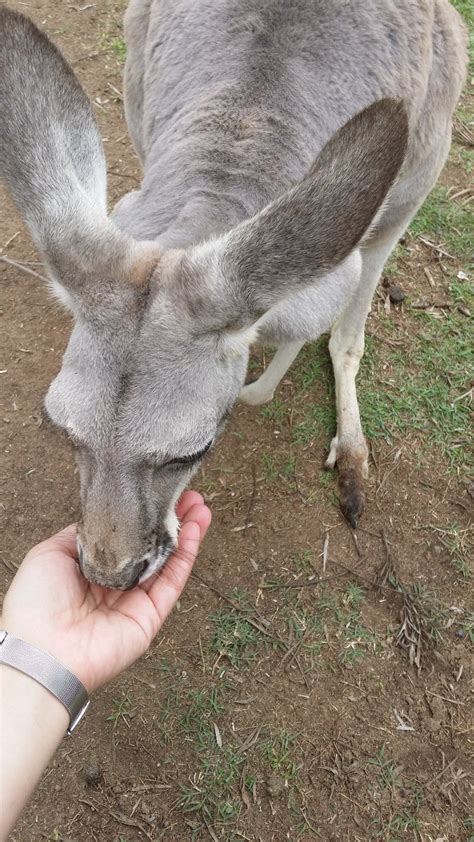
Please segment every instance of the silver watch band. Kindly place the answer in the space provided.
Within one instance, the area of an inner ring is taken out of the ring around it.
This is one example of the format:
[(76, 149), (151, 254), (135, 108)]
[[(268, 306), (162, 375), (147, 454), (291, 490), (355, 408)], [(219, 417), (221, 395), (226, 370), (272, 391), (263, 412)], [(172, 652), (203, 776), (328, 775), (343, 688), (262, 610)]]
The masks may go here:
[(50, 654), (28, 643), (13, 636), (4, 630), (0, 630), (0, 662), (10, 666), (26, 674), (41, 684), (55, 696), (66, 708), (69, 714), (70, 722), (67, 732), (70, 735), (85, 713), (89, 705), (89, 699), (87, 691), (79, 679), (68, 670)]

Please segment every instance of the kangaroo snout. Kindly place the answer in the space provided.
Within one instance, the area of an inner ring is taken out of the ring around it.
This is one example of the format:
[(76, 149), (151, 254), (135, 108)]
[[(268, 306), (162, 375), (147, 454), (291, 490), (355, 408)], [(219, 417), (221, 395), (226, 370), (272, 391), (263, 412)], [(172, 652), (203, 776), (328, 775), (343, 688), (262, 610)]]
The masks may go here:
[(119, 542), (111, 540), (104, 541), (102, 535), (93, 535), (83, 523), (78, 528), (77, 542), (78, 560), (82, 575), (90, 582), (112, 589), (129, 590), (147, 579), (162, 568), (178, 542), (165, 529), (160, 533), (153, 534), (146, 543), (142, 541), (138, 542), (135, 550), (127, 540), (128, 547), (120, 546)]

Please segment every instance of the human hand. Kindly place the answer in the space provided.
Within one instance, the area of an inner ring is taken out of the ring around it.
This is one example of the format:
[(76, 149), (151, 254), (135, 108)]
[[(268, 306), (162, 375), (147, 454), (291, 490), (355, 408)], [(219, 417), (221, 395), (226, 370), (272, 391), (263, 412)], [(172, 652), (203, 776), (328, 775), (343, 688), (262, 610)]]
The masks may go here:
[(177, 513), (182, 522), (178, 548), (159, 574), (128, 592), (111, 590), (89, 582), (82, 577), (76, 559), (76, 526), (72, 525), (32, 549), (24, 559), (5, 597), (2, 615), (3, 628), (12, 634), (50, 653), (79, 678), (89, 692), (108, 682), (129, 666), (147, 650), (178, 599), (190, 574), (199, 546), (207, 531), (212, 516), (198, 492), (186, 491), (178, 504)]

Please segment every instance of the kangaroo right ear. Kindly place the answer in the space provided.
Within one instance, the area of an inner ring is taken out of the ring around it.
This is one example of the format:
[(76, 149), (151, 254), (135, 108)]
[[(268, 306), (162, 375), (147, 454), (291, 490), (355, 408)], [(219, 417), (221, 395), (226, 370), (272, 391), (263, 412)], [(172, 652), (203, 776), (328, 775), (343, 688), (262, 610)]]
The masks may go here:
[(81, 295), (92, 281), (116, 280), (143, 284), (159, 258), (156, 245), (137, 243), (118, 229), (106, 215), (106, 169), (101, 139), (91, 105), (72, 70), (54, 45), (28, 18), (3, 6), (0, 10), (0, 177), (4, 179), (37, 245), (44, 255), (55, 281), (70, 292)]
[[(378, 101), (352, 118), (328, 141), (305, 178), (259, 213), (218, 238), (197, 246), (189, 252), (190, 262), (194, 264), (202, 278), (209, 278), (207, 298), (215, 298), (207, 311), (221, 313), (223, 322), (245, 325), (254, 321), (267, 310), (290, 295), (310, 286), (316, 287), (319, 279), (339, 265), (361, 242), (372, 224), (404, 161), (408, 136), (408, 122), (403, 103), (386, 99)], [(193, 296), (196, 283), (187, 295)], [(202, 297), (206, 298), (205, 288)]]

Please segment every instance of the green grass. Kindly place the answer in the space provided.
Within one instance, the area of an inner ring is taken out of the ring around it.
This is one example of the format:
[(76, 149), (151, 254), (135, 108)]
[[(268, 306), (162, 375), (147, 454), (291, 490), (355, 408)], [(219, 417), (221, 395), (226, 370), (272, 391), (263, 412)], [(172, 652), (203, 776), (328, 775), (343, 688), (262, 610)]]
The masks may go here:
[(262, 407), (260, 411), (262, 418), (271, 422), (276, 425), (282, 426), (288, 420), (288, 406), (280, 398), (275, 397), (272, 401)]
[[(459, 143), (454, 142), (451, 148), (449, 159), (451, 163), (462, 168), (466, 175), (470, 176), (474, 169), (474, 151), (465, 147)], [(464, 115), (461, 109), (460, 117), (464, 122), (469, 123), (472, 119), (472, 115)]]
[(386, 756), (386, 749), (385, 744), (382, 744), (375, 757), (367, 761), (367, 765), (375, 771), (378, 780), (378, 784), (381, 789), (391, 788), (395, 785), (399, 783), (398, 771), (394, 762)]
[(296, 736), (284, 729), (265, 740), (261, 746), (261, 750), (263, 757), (273, 772), (277, 772), (287, 781), (292, 781), (296, 779), (298, 772), (298, 766), (293, 756), (295, 747)]
[(249, 668), (256, 658), (258, 653), (258, 647), (262, 640), (262, 635), (242, 615), (230, 610), (221, 610), (210, 615), (210, 619), (213, 625), (213, 634), (211, 644), (211, 650), (222, 658), (226, 658), (233, 667), (240, 669)]
[(294, 478), (296, 467), (296, 457), (291, 454), (281, 456), (267, 451), (261, 454), (261, 459), (265, 480), (269, 483), (273, 483), (278, 480), (282, 480), (290, 484)]
[(308, 574), (314, 573), (314, 555), (313, 551), (309, 549), (307, 549), (294, 553), (291, 557), (291, 563), (296, 573), (304, 573)]
[(460, 626), (470, 644), (474, 646), (474, 613), (470, 613), (461, 623)]
[(422, 235), (430, 239), (461, 260), (468, 258), (472, 259), (472, 246), (474, 231), (472, 208), (467, 205), (462, 205), (450, 200), (447, 195), (447, 188), (443, 186), (438, 186), (432, 192), (425, 202), (412, 223), (409, 229), (410, 234), (414, 237)]
[(469, 39), (469, 49), (470, 63), (468, 71), (468, 77), (474, 73), (474, 8), (472, 0), (452, 0), (452, 4), (462, 16), (467, 25), (470, 38)]
[(435, 534), (439, 543), (448, 551), (450, 562), (458, 573), (464, 578), (470, 578), (472, 574), (472, 570), (469, 563), (472, 556), (473, 547), (472, 534), (472, 528), (462, 529), (456, 522), (442, 527), (433, 524), (431, 528)]
[(120, 63), (124, 63), (126, 58), (126, 45), (124, 40), (122, 36), (118, 36), (110, 39), (109, 44), (111, 50), (117, 59)]
[(113, 700), (113, 712), (107, 717), (107, 721), (110, 721), (114, 730), (122, 723), (129, 727), (131, 718), (133, 717), (136, 709), (133, 699), (128, 691), (127, 693), (122, 695), (122, 698)]
[[(363, 358), (358, 383), (359, 402), (364, 429), (368, 438), (383, 437), (390, 442), (393, 435), (417, 437), (422, 452), (429, 453), (434, 445), (438, 452), (446, 457), (451, 467), (463, 467), (470, 462), (470, 408), (467, 394), (474, 360), (470, 320), (454, 310), (449, 316), (441, 321), (426, 313), (419, 313), (413, 317), (413, 328), (405, 346), (399, 350), (380, 346), (371, 338), (366, 339), (368, 352)], [(463, 301), (470, 300), (473, 295), (463, 287)]]

